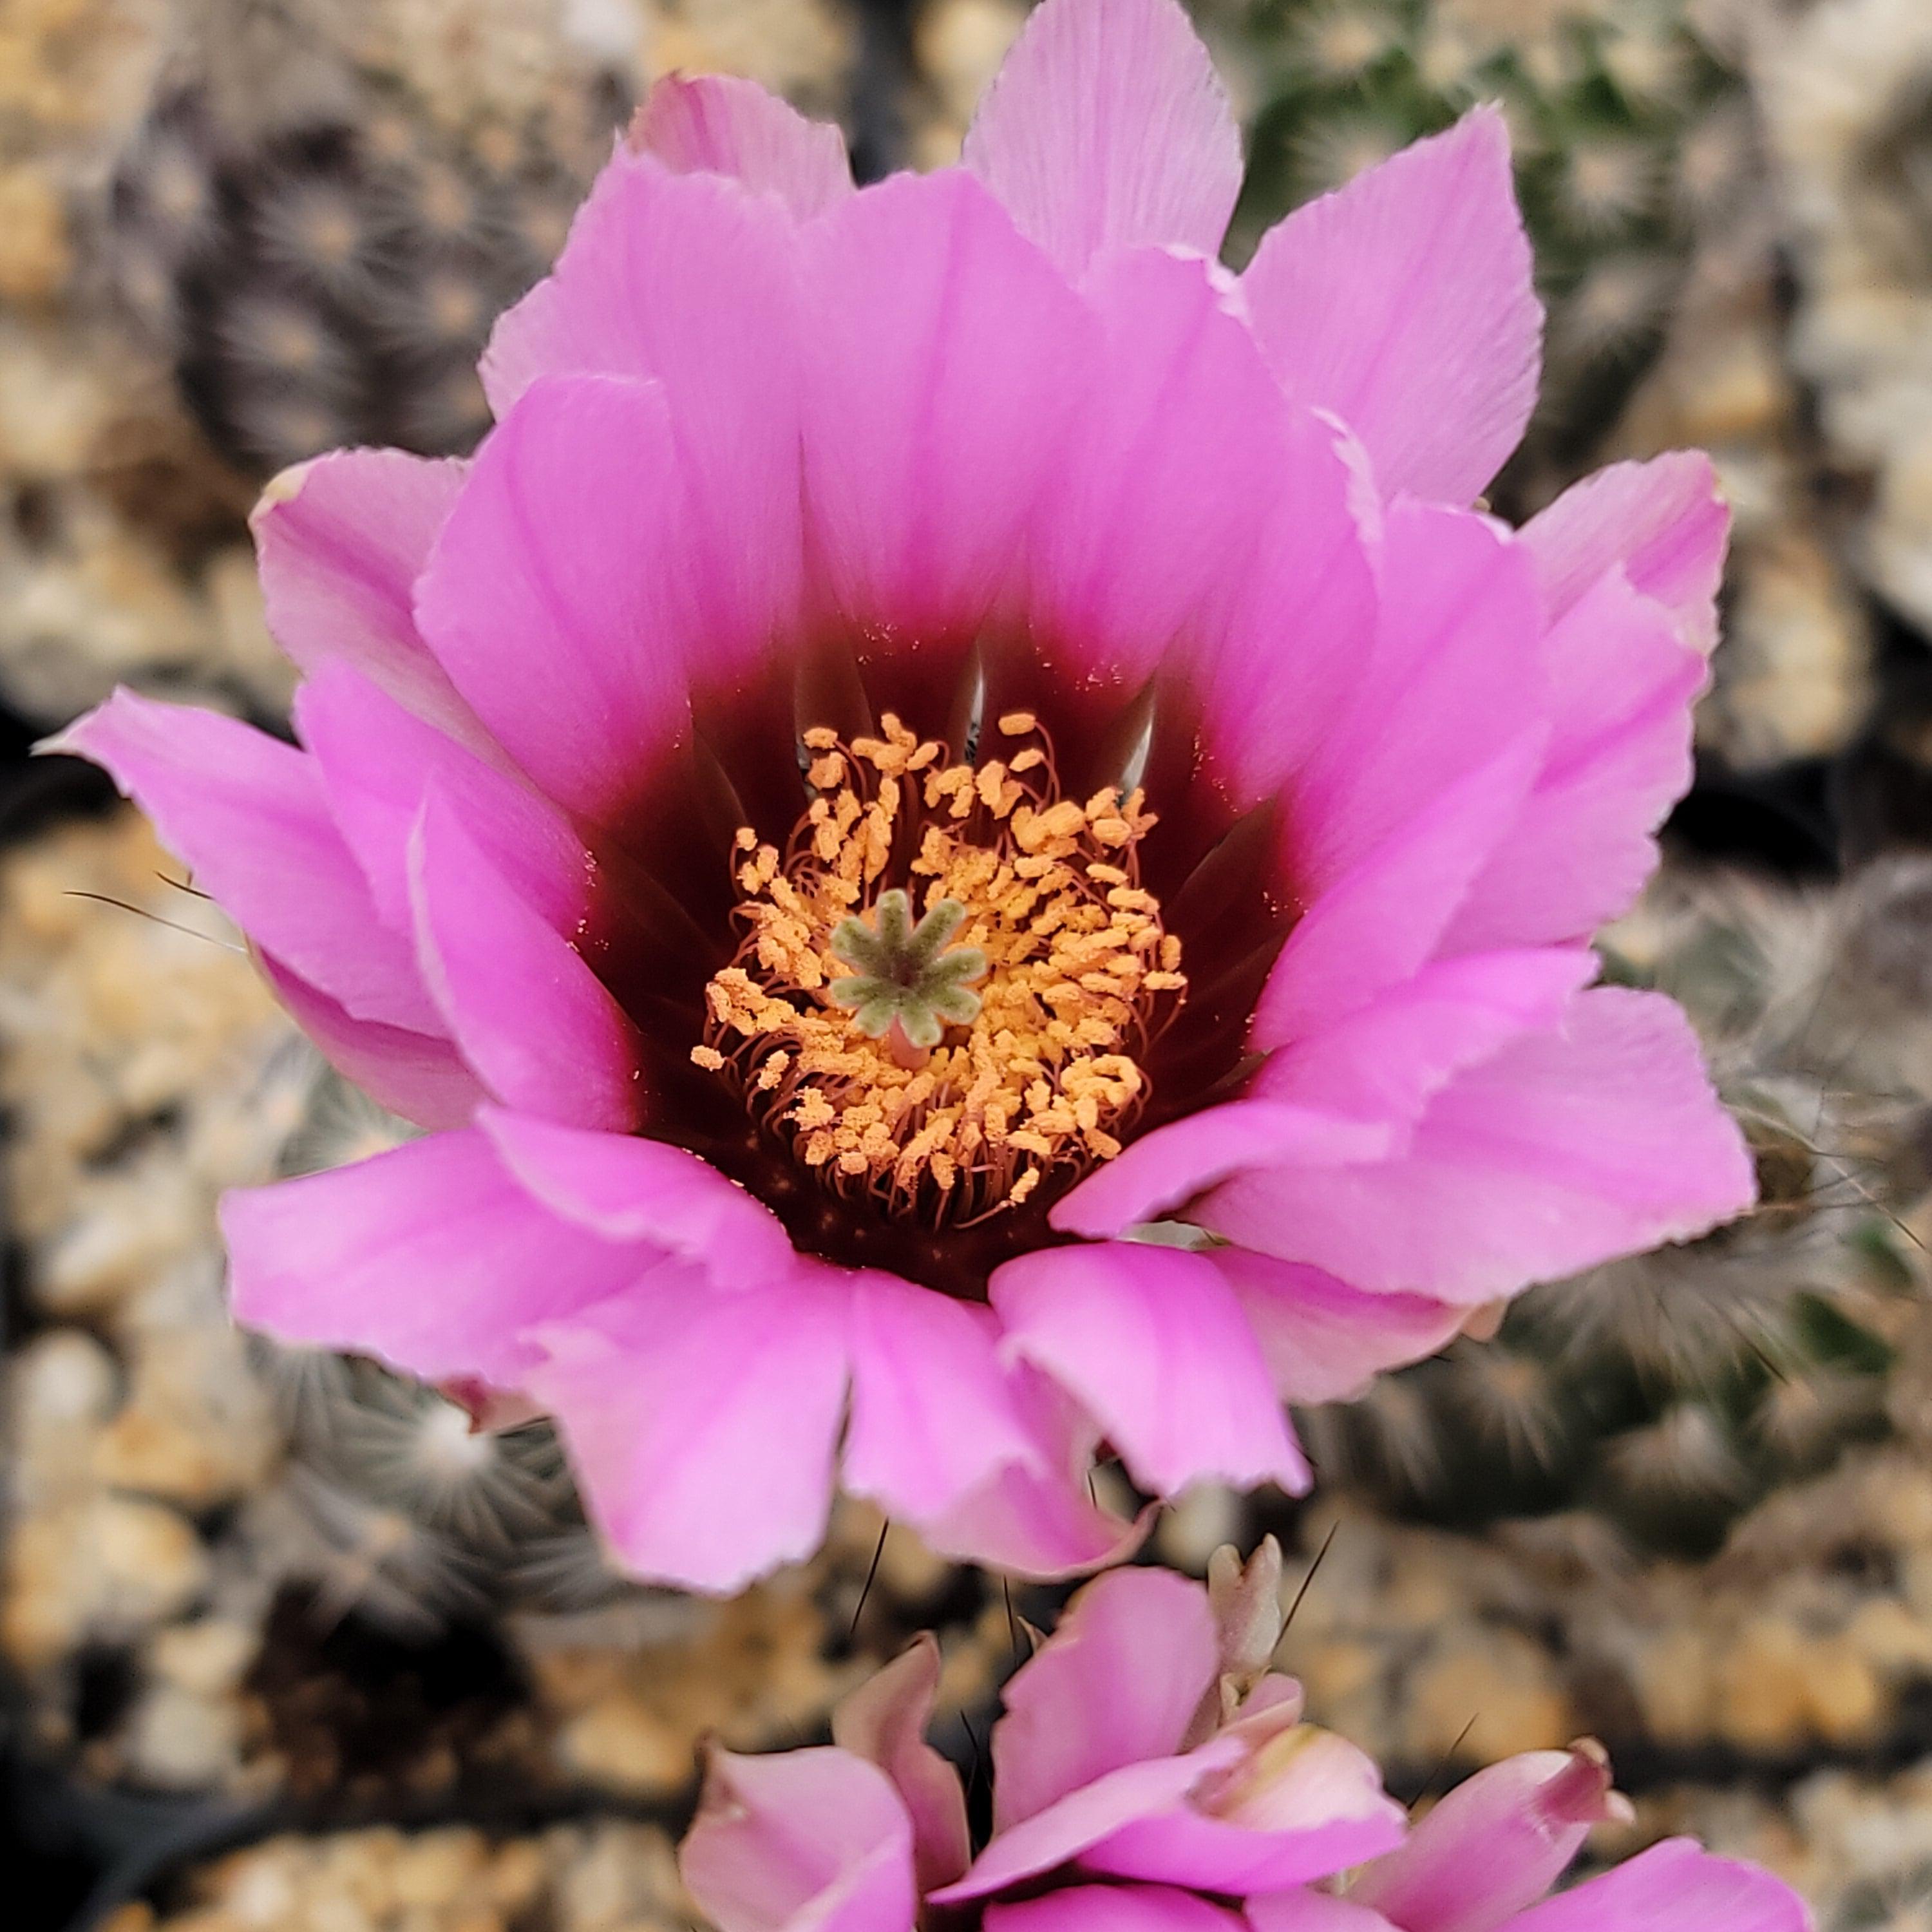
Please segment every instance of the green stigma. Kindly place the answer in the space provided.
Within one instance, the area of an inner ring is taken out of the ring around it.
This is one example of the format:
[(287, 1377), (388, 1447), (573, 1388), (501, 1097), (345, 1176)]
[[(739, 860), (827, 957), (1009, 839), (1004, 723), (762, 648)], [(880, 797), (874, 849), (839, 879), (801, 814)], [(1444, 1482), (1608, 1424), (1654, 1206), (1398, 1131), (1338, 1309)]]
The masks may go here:
[(938, 1044), (946, 1023), (968, 1024), (977, 1016), (982, 1002), (965, 982), (981, 978), (988, 970), (985, 952), (975, 946), (946, 950), (966, 915), (962, 902), (948, 897), (932, 904), (915, 927), (908, 892), (895, 888), (883, 893), (875, 904), (873, 924), (856, 915), (842, 920), (830, 935), (830, 948), (837, 958), (854, 969), (854, 976), (836, 980), (828, 989), (835, 1004), (851, 1011), (861, 1031), (873, 1040), (885, 1037), (896, 1022), (912, 1046), (928, 1051)]

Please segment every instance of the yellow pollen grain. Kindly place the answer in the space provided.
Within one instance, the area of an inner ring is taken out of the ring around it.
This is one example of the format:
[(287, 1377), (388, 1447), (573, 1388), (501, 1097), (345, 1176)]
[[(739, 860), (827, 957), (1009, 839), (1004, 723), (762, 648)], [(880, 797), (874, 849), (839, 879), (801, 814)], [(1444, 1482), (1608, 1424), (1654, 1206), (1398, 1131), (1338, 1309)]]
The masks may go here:
[[(843, 742), (826, 727), (804, 733), (814, 796), (782, 853), (743, 828), (734, 841), (743, 936), (736, 957), (706, 988), (706, 1031), (693, 1063), (735, 1084), (752, 1113), (836, 1190), (939, 1222), (964, 1225), (1024, 1202), (1046, 1180), (1116, 1155), (1148, 1091), (1141, 1060), (1154, 1030), (1186, 987), (1179, 939), (1163, 929), (1158, 899), (1139, 886), (1135, 848), (1155, 823), (1142, 792), (1105, 788), (1083, 802), (1058, 796), (1050, 745), (1028, 746), (1009, 763), (956, 764), (888, 713), (878, 736)], [(981, 950), (987, 968), (974, 984), (980, 1010), (922, 1058), (866, 1036), (829, 989), (851, 970), (831, 949), (832, 932), (851, 913), (869, 914), (898, 852), (908, 886), (919, 912), (951, 898), (964, 910), (953, 943)], [(1038, 731), (1034, 713), (1014, 710), (997, 721), (1010, 737)]]

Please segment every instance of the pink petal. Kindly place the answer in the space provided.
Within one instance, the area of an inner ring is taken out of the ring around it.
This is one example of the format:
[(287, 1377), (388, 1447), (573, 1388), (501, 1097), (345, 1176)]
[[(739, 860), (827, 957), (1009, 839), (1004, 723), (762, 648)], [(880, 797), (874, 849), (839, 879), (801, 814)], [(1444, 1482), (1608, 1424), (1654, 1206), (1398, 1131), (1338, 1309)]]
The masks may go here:
[(499, 1099), (513, 1108), (569, 1124), (622, 1132), (637, 1124), (642, 1105), (635, 1034), (631, 1024), (580, 956), (506, 880), (470, 836), (452, 805), (433, 787), (426, 796), (410, 847), (410, 884), (423, 965), (444, 1019), (466, 1059)]
[(631, 1135), (591, 1130), (485, 1106), (477, 1121), (508, 1172), (551, 1213), (609, 1241), (641, 1241), (703, 1264), (712, 1282), (727, 1288), (776, 1287), (791, 1276), (797, 1262), (782, 1224), (762, 1204), (698, 1156), (681, 1148)]
[(709, 1753), (700, 1810), (680, 1850), (680, 1871), (694, 1899), (720, 1932), (911, 1932), (916, 1909), (910, 1825), (891, 1784), (876, 1767), (843, 1750), (820, 1748), (761, 1756), (740, 1756), (716, 1748)]
[(1710, 460), (1701, 452), (1672, 452), (1643, 463), (1616, 464), (1574, 486), (1525, 526), (1522, 536), (1537, 563), (1547, 608), (1552, 621), (1566, 614), (1603, 574), (1620, 566), (1634, 589), (1670, 610), (1684, 641), (1707, 654), (1718, 638), (1717, 598), (1730, 522)]
[(1318, 1167), (1374, 1159), (1391, 1145), (1388, 1130), (1372, 1124), (1344, 1120), (1306, 1108), (1264, 1100), (1241, 1100), (1209, 1108), (1166, 1126), (1131, 1143), (1120, 1156), (1094, 1170), (1052, 1209), (1048, 1219), (1054, 1228), (1097, 1239), (1117, 1235), (1136, 1226), (1159, 1220), (1226, 1178), (1248, 1168), (1292, 1161)]
[(1258, 1076), (1254, 1090), (1268, 1098), (1334, 1114), (1407, 1124), (1419, 1116), (1429, 1100), (1462, 1070), (1480, 1063), (1523, 1034), (1557, 1026), (1574, 996), (1597, 974), (1596, 956), (1582, 947), (1550, 947), (1437, 960), (1364, 1009), (1275, 1053)]
[(1298, 1889), (1250, 1898), (1244, 1907), (1252, 1932), (1399, 1932), (1384, 1917), (1366, 1907), (1321, 1891)]
[[(620, 152), (604, 171), (576, 219), (554, 273), (500, 319), (483, 359), (482, 378), (498, 418), (514, 416), (529, 387), (543, 376), (615, 376), (661, 384), (671, 434), (648, 424), (645, 444), (626, 460), (626, 415), (596, 442), (586, 474), (568, 476), (569, 442), (532, 479), (536, 505), (556, 491), (548, 522), (569, 521), (593, 491), (612, 485), (643, 500), (608, 507), (610, 522), (663, 524), (662, 464), (680, 478), (684, 505), (675, 542), (657, 527), (634, 530), (658, 603), (674, 606), (701, 644), (703, 668), (728, 674), (761, 656), (798, 611), (802, 553), (799, 485), (797, 248), (792, 221), (777, 202), (714, 174), (676, 174), (647, 155)], [(706, 90), (743, 83), (700, 82)]]
[(1151, 1504), (1134, 1521), (1123, 1520), (1100, 1506), (1090, 1484), (1097, 1436), (1090, 1420), (1056, 1384), (1023, 1364), (1010, 1371), (1012, 1390), (1032, 1438), (1044, 1449), (1048, 1466), (1039, 1473), (1019, 1462), (1006, 1464), (948, 1510), (922, 1519), (917, 1526), (923, 1541), (938, 1554), (1042, 1581), (1081, 1575), (1124, 1560), (1139, 1546), (1154, 1519)]
[(964, 161), (1002, 200), (1021, 228), (1077, 281), (1098, 254), (1112, 249), (1177, 246), (1211, 256), (1217, 252), (1241, 183), (1240, 136), (1208, 54), (1174, 0), (1046, 0), (1033, 15), (980, 104), (965, 141)]
[(284, 1339), (371, 1353), (429, 1381), (473, 1376), (500, 1388), (515, 1388), (539, 1354), (522, 1339), (530, 1325), (562, 1316), (626, 1286), (659, 1260), (657, 1251), (639, 1243), (610, 1243), (559, 1222), (512, 1180), (481, 1134), (472, 1130), (433, 1136), (345, 1168), (225, 1196), (220, 1217), (230, 1258), (232, 1305), (237, 1318)]
[(1378, 611), (1367, 532), (1379, 525), (1381, 509), (1359, 471), (1362, 458), (1331, 422), (1298, 405), (1286, 412), (1286, 449), (1268, 494), (1266, 522), (1256, 554), (1238, 584), (1220, 644), (1200, 668), (1204, 748), (1225, 772), (1231, 795), (1240, 804), (1275, 797), (1310, 760), (1330, 722), (1345, 711), (1348, 695), (1372, 649)]
[(421, 1127), (437, 1130), (466, 1126), (485, 1092), (449, 1039), (354, 1018), (340, 1005), (267, 954), (261, 954), (260, 962), (276, 994), (332, 1066), (388, 1110)]
[(418, 636), (413, 616), (413, 588), (464, 482), (467, 465), (454, 460), (429, 460), (394, 449), (336, 451), (284, 472), (270, 482), (251, 518), (268, 626), (288, 657), (311, 676), (329, 664), (353, 667), (406, 707), (472, 745), (482, 737), (477, 723)]
[(1258, 1340), (1277, 1393), (1285, 1401), (1322, 1402), (1355, 1398), (1382, 1371), (1432, 1355), (1452, 1340), (1467, 1317), (1468, 1310), (1413, 1295), (1366, 1293), (1316, 1269), (1229, 1246), (1208, 1250), (1205, 1256), (1234, 1289)]
[(1253, 570), (1262, 527), (1285, 484), (1303, 481), (1291, 461), (1292, 411), (1282, 398), (1240, 314), (1226, 273), (1200, 260), (1148, 252), (1114, 258), (1096, 268), (1085, 291), (1105, 333), (1062, 470), (1030, 528), (1028, 611), (1035, 636), (1072, 652), (1077, 674), (1138, 685), (1172, 647), (1197, 656), (1220, 637), (1232, 592)]
[(1356, 1748), (1332, 1734), (1301, 1727), (1279, 1736), (1274, 1743), (1286, 1761), (1270, 1766), (1269, 1746), (1262, 1745), (1252, 1766), (1231, 1774), (1238, 1787), (1255, 1786), (1232, 1810), (1202, 1794), (1190, 1804), (1133, 1822), (1082, 1855), (1084, 1868), (1235, 1896), (1304, 1882), (1336, 1874), (1400, 1844), (1407, 1824), (1404, 1810), (1384, 1794), (1376, 1765)]
[(989, 1294), (1004, 1328), (1004, 1348), (1052, 1376), (1095, 1418), (1138, 1485), (1155, 1495), (1172, 1496), (1195, 1482), (1214, 1480), (1246, 1488), (1270, 1480), (1293, 1494), (1304, 1492), (1311, 1480), (1238, 1299), (1208, 1259), (1178, 1249), (1130, 1242), (1045, 1249), (1006, 1263), (992, 1276)]
[(1678, 1007), (1658, 995), (1598, 988), (1578, 996), (1561, 1030), (1528, 1037), (1456, 1078), (1430, 1106), (1405, 1155), (1378, 1165), (1303, 1172), (1286, 1168), (1238, 1177), (1207, 1198), (1195, 1217), (1240, 1245), (1325, 1268), (1369, 1290), (1414, 1292), (1468, 1305), (1515, 1293), (1530, 1281), (1558, 1278), (1616, 1256), (1699, 1234), (1744, 1210), (1754, 1197), (1752, 1166), (1738, 1132), (1712, 1093), (1695, 1038)]
[(985, 1898), (1064, 1865), (1136, 1819), (1166, 1812), (1242, 1754), (1238, 1740), (1218, 1738), (1189, 1755), (1130, 1763), (1105, 1774), (994, 1836), (962, 1881), (931, 1894), (930, 1903), (944, 1905)]
[(411, 921), (407, 879), (407, 848), (427, 786), (434, 782), (506, 880), (559, 933), (574, 931), (587, 908), (592, 868), (584, 848), (563, 815), (520, 778), (509, 775), (404, 708), (359, 673), (340, 664), (324, 665), (297, 691), (293, 704), (296, 727), (320, 772), (332, 816), (362, 868), (385, 922), (407, 931)]
[(970, 634), (1012, 564), (1041, 491), (1054, 476), (1064, 438), (1097, 348), (1097, 325), (1045, 259), (1016, 233), (1007, 214), (970, 175), (952, 172), (895, 178), (848, 199), (806, 232), (805, 470), (813, 533), (832, 590), (850, 619), (932, 634)]
[(1049, 1582), (1084, 1575), (1126, 1560), (1138, 1548), (1153, 1522), (1152, 1505), (1131, 1522), (1115, 1517), (1091, 1499), (1082, 1470), (1055, 1468), (1042, 1475), (1010, 1462), (946, 1511), (921, 1520), (916, 1526), (927, 1546), (943, 1556), (1034, 1580)]
[(814, 1276), (798, 1276), (772, 1290), (718, 1292), (689, 1264), (674, 1262), (580, 1316), (544, 1328), (537, 1336), (550, 1358), (529, 1376), (526, 1386), (555, 1413), (586, 1489), (586, 1507), (618, 1558), (640, 1580), (728, 1596), (778, 1564), (808, 1556), (821, 1542), (831, 1498), (834, 1452), (847, 1391), (846, 1312), (843, 1295)]
[(1492, 1932), (1544, 1896), (1573, 1861), (1597, 1822), (1633, 1816), (1628, 1803), (1612, 1790), (1610, 1768), (1600, 1747), (1580, 1748), (1521, 1754), (1479, 1772), (1452, 1790), (1422, 1819), (1403, 1844), (1359, 1874), (1350, 1897), (1392, 1918), (1408, 1932)]
[(1382, 487), (1450, 503), (1468, 503), (1484, 488), (1519, 441), (1535, 403), (1543, 312), (1533, 291), (1531, 252), (1514, 199), (1506, 126), (1498, 110), (1485, 107), (1289, 216), (1267, 236), (1243, 279), (1259, 337), (1271, 363), (1292, 394), (1341, 416), (1368, 448)]
[(445, 526), (418, 590), (417, 619), (431, 650), (500, 743), (548, 796), (592, 818), (629, 796), (652, 758), (688, 729), (685, 645), (671, 586), (680, 565), (680, 494), (668, 414), (662, 393), (649, 385), (604, 376), (548, 378), (532, 387), (478, 453), (466, 486)]
[(163, 839), (254, 941), (357, 1018), (423, 1033), (441, 1032), (441, 1022), (419, 977), (406, 938), (380, 921), (365, 880), (329, 814), (319, 772), (311, 758), (247, 725), (206, 711), (148, 700), (122, 689), (43, 747), (76, 754), (102, 764), (155, 823)]
[(1224, 1908), (1179, 1891), (1163, 1887), (1094, 1886), (1062, 1887), (1031, 1900), (991, 1906), (986, 1913), (986, 1932), (1240, 1932), (1240, 1919)]
[(1292, 929), (1264, 986), (1250, 1028), (1251, 1042), (1262, 1051), (1316, 1035), (1411, 978), (1433, 956), (1448, 927), (1491, 854), (1511, 829), (1541, 767), (1547, 733), (1540, 726), (1522, 734), (1484, 765), (1449, 784), (1411, 820), (1327, 888)]
[(890, 1777), (913, 1825), (914, 1865), (921, 1893), (950, 1882), (963, 1874), (970, 1858), (964, 1792), (957, 1770), (925, 1740), (941, 1678), (941, 1656), (937, 1639), (926, 1631), (896, 1659), (841, 1702), (832, 1713), (832, 1737), (841, 1748), (878, 1766)]
[(853, 1492), (874, 1498), (888, 1513), (916, 1522), (943, 1515), (1010, 1465), (1044, 1475), (1048, 1452), (1034, 1438), (995, 1351), (994, 1325), (986, 1313), (887, 1274), (866, 1272), (853, 1281), (853, 1405), (844, 1456), (844, 1486)]
[(733, 177), (748, 188), (777, 196), (800, 220), (815, 217), (854, 191), (843, 138), (836, 125), (808, 120), (784, 100), (748, 80), (722, 74), (668, 77), (656, 81), (632, 122), (626, 140), (633, 150), (651, 155), (675, 173), (704, 172)]
[(1499, 844), (1452, 925), (1449, 943), (1460, 948), (1582, 939), (1628, 907), (1657, 861), (1654, 832), (1691, 781), (1691, 706), (1707, 680), (1705, 658), (1679, 638), (1665, 608), (1633, 590), (1620, 572), (1612, 570), (1582, 597), (1550, 634), (1549, 646), (1558, 682), (1558, 710), (1545, 766), (1515, 828)]
[(1144, 1760), (1170, 1758), (1178, 1750), (1204, 1694), (1215, 1680), (1219, 1657), (1216, 1625), (1204, 1588), (1170, 1572), (1144, 1569), (1113, 1571), (1084, 1586), (1064, 1612), (1053, 1635), (1005, 1686), (1005, 1714), (992, 1730), (994, 1825), (1003, 1833), (1108, 1773)]
[(1813, 1915), (1798, 1894), (1773, 1874), (1754, 1866), (1712, 1856), (1687, 1838), (1664, 1842), (1510, 1920), (1507, 1932), (1811, 1932)]
[(1379, 561), (1381, 608), (1372, 653), (1351, 681), (1347, 709), (1328, 721), (1287, 800), (1292, 869), (1305, 888), (1322, 892), (1462, 778), (1546, 722), (1550, 707), (1536, 573), (1527, 550), (1505, 530), (1469, 512), (1400, 502), (1387, 513)]

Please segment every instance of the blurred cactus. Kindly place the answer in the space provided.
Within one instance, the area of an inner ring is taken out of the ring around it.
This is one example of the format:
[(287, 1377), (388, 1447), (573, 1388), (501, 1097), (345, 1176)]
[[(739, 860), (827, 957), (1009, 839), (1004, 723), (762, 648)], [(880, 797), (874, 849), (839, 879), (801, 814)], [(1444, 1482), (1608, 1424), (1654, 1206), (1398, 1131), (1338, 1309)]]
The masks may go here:
[[(586, 1523), (554, 1430), (547, 1421), (483, 1430), (458, 1402), (368, 1359), (261, 1342), (261, 1360), (288, 1442), (289, 1466), (267, 1517), (283, 1571), (310, 1582), (323, 1609), (336, 1616), (352, 1610), (403, 1634), (433, 1629), (444, 1619), (512, 1606), (573, 1611), (620, 1596), (629, 1588), (608, 1565)], [(301, 1121), (284, 1148), (279, 1166), (286, 1177), (320, 1171), (371, 1156), (400, 1144), (415, 1132), (330, 1070), (317, 1070)]]
[(1616, 976), (1661, 987), (1690, 1010), (1756, 1157), (1762, 1202), (1751, 1216), (1710, 1236), (1533, 1291), (1514, 1304), (1493, 1340), (1461, 1341), (1443, 1358), (1384, 1381), (1359, 1403), (1313, 1411), (1304, 1420), (1325, 1476), (1353, 1484), (1397, 1512), (1460, 1528), (1580, 1510), (1606, 1522), (1624, 1546), (1701, 1556), (1716, 1550), (1738, 1519), (1781, 1486), (1818, 1475), (1850, 1444), (1886, 1437), (1896, 1427), (1895, 1346), (1920, 1293), (1924, 1256), (1908, 1216), (1928, 1190), (1932, 1128), (1923, 974), (1932, 866), (1894, 860), (1833, 892), (1804, 896), (1732, 875), (1670, 877), (1617, 933), (1608, 963)]
[(1545, 385), (1535, 440), (1552, 448), (1578, 452), (1609, 424), (1660, 342), (1700, 220), (1722, 210), (1745, 172), (1750, 135), (1735, 83), (1688, 26), (1686, 0), (1203, 0), (1199, 11), (1244, 88), (1251, 124), (1250, 168), (1230, 245), (1244, 259), (1274, 220), (1486, 99), (1501, 101), (1511, 127), (1521, 192), (1550, 315)]
[(614, 64), (566, 40), (544, 0), (498, 0), (484, 12), (512, 14), (525, 32), (502, 63), (518, 80), (510, 88), (432, 95), (418, 72), (353, 4), (330, 13), (278, 8), (265, 0), (224, 0), (197, 10), (197, 32), (177, 50), (116, 173), (112, 200), (114, 280), (127, 307), (172, 361), (184, 398), (218, 449), (258, 475), (338, 445), (386, 442), (434, 454), (466, 451), (488, 422), (474, 366), (495, 316), (544, 272), (628, 104), (628, 86)]

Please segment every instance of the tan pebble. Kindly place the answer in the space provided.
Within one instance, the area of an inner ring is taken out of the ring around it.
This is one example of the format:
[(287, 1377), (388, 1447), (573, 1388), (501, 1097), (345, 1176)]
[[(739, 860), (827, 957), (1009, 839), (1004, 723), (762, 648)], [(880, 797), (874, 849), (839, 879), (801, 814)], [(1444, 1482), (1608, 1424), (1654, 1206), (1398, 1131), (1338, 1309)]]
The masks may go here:
[(1718, 1721), (1724, 1740), (1747, 1750), (1770, 1752), (1793, 1749), (1808, 1736), (1811, 1714), (1804, 1680), (1808, 1666), (1807, 1646), (1794, 1625), (1766, 1616), (1746, 1624), (1732, 1643), (1721, 1648), (1714, 1662)]
[(1412, 1743), (1427, 1757), (1447, 1755), (1462, 1741), (1471, 1754), (1490, 1760), (1528, 1750), (1562, 1748), (1578, 1728), (1567, 1700), (1552, 1679), (1550, 1661), (1540, 1649), (1512, 1630), (1486, 1629), (1418, 1671), (1411, 1690)]
[(559, 1741), (560, 1754), (571, 1771), (596, 1782), (639, 1794), (666, 1796), (682, 1789), (693, 1774), (692, 1736), (669, 1726), (628, 1699), (620, 1697), (608, 1700), (580, 1714), (564, 1727)]
[(1713, 1723), (1714, 1679), (1709, 1646), (1703, 1635), (1693, 1628), (1668, 1629), (1640, 1648), (1634, 1672), (1636, 1690), (1647, 1727), (1660, 1741), (1686, 1743), (1708, 1738)]
[(1813, 1642), (1808, 1648), (1801, 1679), (1810, 1718), (1817, 1732), (1831, 1743), (1842, 1746), (1874, 1739), (1889, 1704), (1871, 1664), (1846, 1636)]
[(64, 213), (54, 184), (43, 170), (24, 164), (0, 170), (0, 300), (26, 306), (46, 303), (58, 294), (71, 269), (72, 257)]
[(1932, 1672), (1932, 1624), (1917, 1616), (1894, 1597), (1874, 1598), (1859, 1606), (1846, 1634), (1857, 1650), (1882, 1671)]
[(231, 1690), (242, 1681), (259, 1648), (256, 1632), (244, 1623), (214, 1617), (170, 1626), (158, 1633), (148, 1651), (152, 1673), (184, 1689), (210, 1696)]
[(532, 1840), (517, 1839), (500, 1846), (484, 1875), (484, 1886), (490, 1899), (506, 1916), (520, 1917), (533, 1910), (548, 1880), (548, 1865), (541, 1846)]
[(404, 1906), (443, 1906), (452, 1904), (484, 1879), (488, 1860), (488, 1850), (480, 1834), (470, 1828), (454, 1828), (424, 1832), (410, 1840), (398, 1852), (393, 1876), (394, 1898)]
[(245, 1714), (238, 1702), (229, 1697), (213, 1697), (166, 1683), (152, 1686), (136, 1703), (126, 1726), (124, 1746), (130, 1766), (143, 1783), (168, 1790), (203, 1790), (224, 1784), (238, 1770), (242, 1758)]

